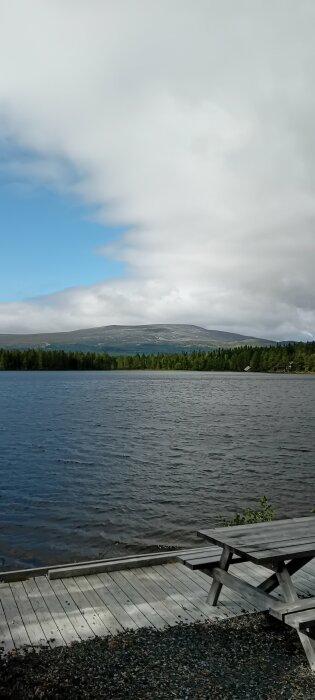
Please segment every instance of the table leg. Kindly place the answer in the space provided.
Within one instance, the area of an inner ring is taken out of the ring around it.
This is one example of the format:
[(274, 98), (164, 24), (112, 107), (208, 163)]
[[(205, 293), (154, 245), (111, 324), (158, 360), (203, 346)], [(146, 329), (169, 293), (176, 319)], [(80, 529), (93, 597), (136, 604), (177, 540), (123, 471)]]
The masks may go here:
[[(285, 596), (285, 600), (289, 602), (293, 602), (299, 600), (289, 572), (286, 566), (284, 565), (280, 565), (276, 573), (279, 583)], [(298, 634), (308, 660), (312, 670), (315, 670), (315, 641), (302, 632), (298, 631)]]
[[(218, 601), (219, 596), (222, 588), (222, 584), (214, 579), (213, 580), (207, 599), (207, 602), (209, 605), (216, 606)], [(220, 559), (219, 568), (225, 571), (227, 571), (231, 562), (233, 554), (226, 545), (223, 549), (222, 554)]]
[[(307, 557), (303, 558), (293, 559), (286, 564), (286, 568), (290, 575), (291, 576), (298, 571), (314, 557)], [(257, 588), (267, 593), (271, 593), (273, 590), (279, 586), (279, 582), (277, 574), (274, 574), (270, 576), (259, 585)]]

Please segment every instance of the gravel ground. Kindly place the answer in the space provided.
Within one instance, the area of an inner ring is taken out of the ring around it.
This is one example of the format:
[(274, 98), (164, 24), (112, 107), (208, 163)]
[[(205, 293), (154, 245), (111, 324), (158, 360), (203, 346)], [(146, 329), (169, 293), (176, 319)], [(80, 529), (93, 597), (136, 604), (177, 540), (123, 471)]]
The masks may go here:
[(25, 655), (15, 654), (0, 660), (0, 698), (19, 700), (39, 699), (68, 700), (94, 699), (111, 700), (219, 700), (315, 700), (315, 675), (311, 673), (296, 633), (261, 614), (205, 624), (181, 625), (161, 631), (141, 629), (136, 632), (127, 632), (114, 637), (73, 644), (70, 648), (64, 647)]

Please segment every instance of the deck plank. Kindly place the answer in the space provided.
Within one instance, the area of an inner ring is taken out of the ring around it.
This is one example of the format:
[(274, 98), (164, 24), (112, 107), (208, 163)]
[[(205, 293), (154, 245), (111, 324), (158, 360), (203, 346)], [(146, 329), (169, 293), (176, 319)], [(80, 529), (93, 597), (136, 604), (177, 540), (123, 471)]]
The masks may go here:
[(83, 616), (66, 588), (61, 580), (51, 580), (50, 584), (64, 611), (67, 617), (71, 622), (74, 628), (81, 640), (88, 640), (95, 637), (95, 635)]
[[(221, 592), (220, 597), (222, 604), (231, 611), (234, 615), (238, 615), (250, 612), (257, 612), (257, 608), (242, 598), (239, 594), (224, 587)], [(192, 570), (186, 567), (185, 568), (185, 573), (187, 570), (187, 574), (195, 584), (201, 587), (204, 591), (206, 596), (208, 595), (212, 581), (212, 578), (203, 572), (196, 570)]]
[(32, 644), (26, 630), (22, 619), (9, 585), (7, 585), (0, 588), (0, 600), (6, 621), (16, 648), (21, 648), (26, 647), (30, 648)]
[(132, 601), (125, 592), (112, 577), (111, 573), (104, 574), (99, 574), (99, 577), (110, 593), (115, 597), (117, 601), (124, 609), (129, 616), (134, 622), (137, 628), (140, 628), (144, 626), (149, 626), (149, 622), (147, 619), (139, 609)]
[(177, 591), (185, 597), (185, 599), (192, 603), (200, 615), (201, 620), (213, 619), (217, 618), (222, 619), (231, 615), (230, 611), (224, 608), (221, 603), (215, 607), (209, 606), (206, 602), (204, 592), (200, 588), (196, 593), (196, 590), (192, 590), (182, 575), (176, 576), (176, 571), (175, 567), (157, 566), (156, 569), (161, 576), (168, 581), (175, 591)]
[(89, 582), (93, 587), (94, 590), (104, 602), (107, 607), (109, 608), (113, 615), (124, 630), (133, 629), (133, 630), (138, 629), (137, 624), (115, 597), (108, 589), (100, 577), (101, 576), (96, 574), (86, 577)]
[(0, 603), (0, 659), (2, 653), (7, 654), (14, 650), (15, 650), (15, 646), (4, 612), (1, 602)]
[(102, 599), (92, 586), (88, 579), (85, 576), (75, 577), (76, 582), (100, 618), (111, 635), (114, 635), (123, 630), (123, 628)]
[(94, 608), (90, 603), (87, 597), (77, 583), (76, 579), (69, 577), (64, 580), (63, 582), (68, 592), (94, 634), (97, 636), (105, 636), (109, 635), (109, 630), (105, 624), (98, 615)]
[(146, 570), (149, 576), (156, 582), (169, 598), (173, 599), (184, 611), (187, 611), (194, 621), (199, 621), (205, 617), (195, 606), (192, 601), (185, 597), (183, 594), (176, 590), (173, 585), (156, 570), (156, 567), (148, 567)]
[(80, 637), (73, 626), (68, 616), (61, 605), (60, 602), (52, 588), (50, 583), (45, 576), (36, 577), (36, 582), (38, 587), (50, 613), (56, 624), (64, 640), (66, 645), (70, 645), (74, 642), (80, 641)]
[(194, 622), (194, 618), (190, 615), (188, 611), (183, 608), (179, 603), (166, 593), (159, 583), (155, 576), (146, 569), (142, 568), (139, 572), (139, 576), (144, 583), (145, 586), (152, 591), (155, 596), (160, 600), (162, 600), (164, 604), (167, 608), (174, 616), (179, 622), (183, 622), (190, 623)]
[(178, 623), (175, 617), (168, 609), (165, 605), (148, 587), (141, 579), (139, 573), (139, 569), (131, 571), (122, 571), (122, 573), (127, 579), (127, 573), (130, 582), (132, 582), (142, 596), (145, 601), (150, 604), (167, 625), (172, 626)]
[(48, 641), (34, 611), (28, 596), (22, 583), (23, 582), (18, 582), (10, 584), (10, 589), (12, 593), (19, 611), (31, 643), (33, 647), (45, 647), (50, 646)]
[(112, 577), (132, 601), (140, 610), (147, 619), (150, 627), (151, 626), (157, 629), (162, 629), (165, 627), (165, 623), (150, 604), (144, 601), (137, 589), (123, 576), (121, 572), (116, 572), (111, 574)]
[(23, 582), (23, 586), (30, 601), (37, 618), (42, 628), (48, 642), (51, 647), (59, 646), (65, 643), (63, 638), (47, 606), (35, 581), (31, 579)]

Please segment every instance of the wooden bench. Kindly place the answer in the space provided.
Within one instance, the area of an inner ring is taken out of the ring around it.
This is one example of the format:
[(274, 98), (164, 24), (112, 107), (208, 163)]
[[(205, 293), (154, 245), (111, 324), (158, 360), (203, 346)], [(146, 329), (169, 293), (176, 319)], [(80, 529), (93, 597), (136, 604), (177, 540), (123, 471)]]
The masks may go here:
[(300, 599), (291, 603), (287, 602), (274, 608), (269, 608), (269, 613), (274, 617), (280, 620), (296, 630), (299, 636), (311, 668), (315, 672), (315, 598), (313, 598)]
[(296, 629), (307, 633), (308, 629), (312, 633), (314, 633), (315, 627), (315, 597), (312, 598), (300, 599), (296, 602), (288, 603), (269, 609), (270, 614), (281, 621)]
[[(176, 558), (192, 570), (204, 570), (208, 573), (219, 564), (223, 548), (217, 547), (210, 548), (208, 547), (204, 549), (201, 548), (192, 552), (182, 554)], [(242, 562), (242, 557), (234, 555), (233, 558), (233, 563)]]

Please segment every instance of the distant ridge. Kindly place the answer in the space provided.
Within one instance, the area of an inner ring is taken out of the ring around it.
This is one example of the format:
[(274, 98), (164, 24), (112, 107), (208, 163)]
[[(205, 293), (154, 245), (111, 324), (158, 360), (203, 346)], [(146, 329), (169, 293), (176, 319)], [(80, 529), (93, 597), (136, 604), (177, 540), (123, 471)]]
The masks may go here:
[(21, 349), (30, 348), (57, 349), (89, 352), (108, 352), (112, 354), (119, 354), (191, 352), (198, 349), (211, 350), (221, 347), (228, 348), (247, 345), (254, 346), (264, 346), (277, 345), (275, 341), (222, 331), (206, 329), (198, 326), (186, 324), (151, 324), (149, 325), (113, 325), (62, 332), (30, 334), (0, 334), (0, 347)]

